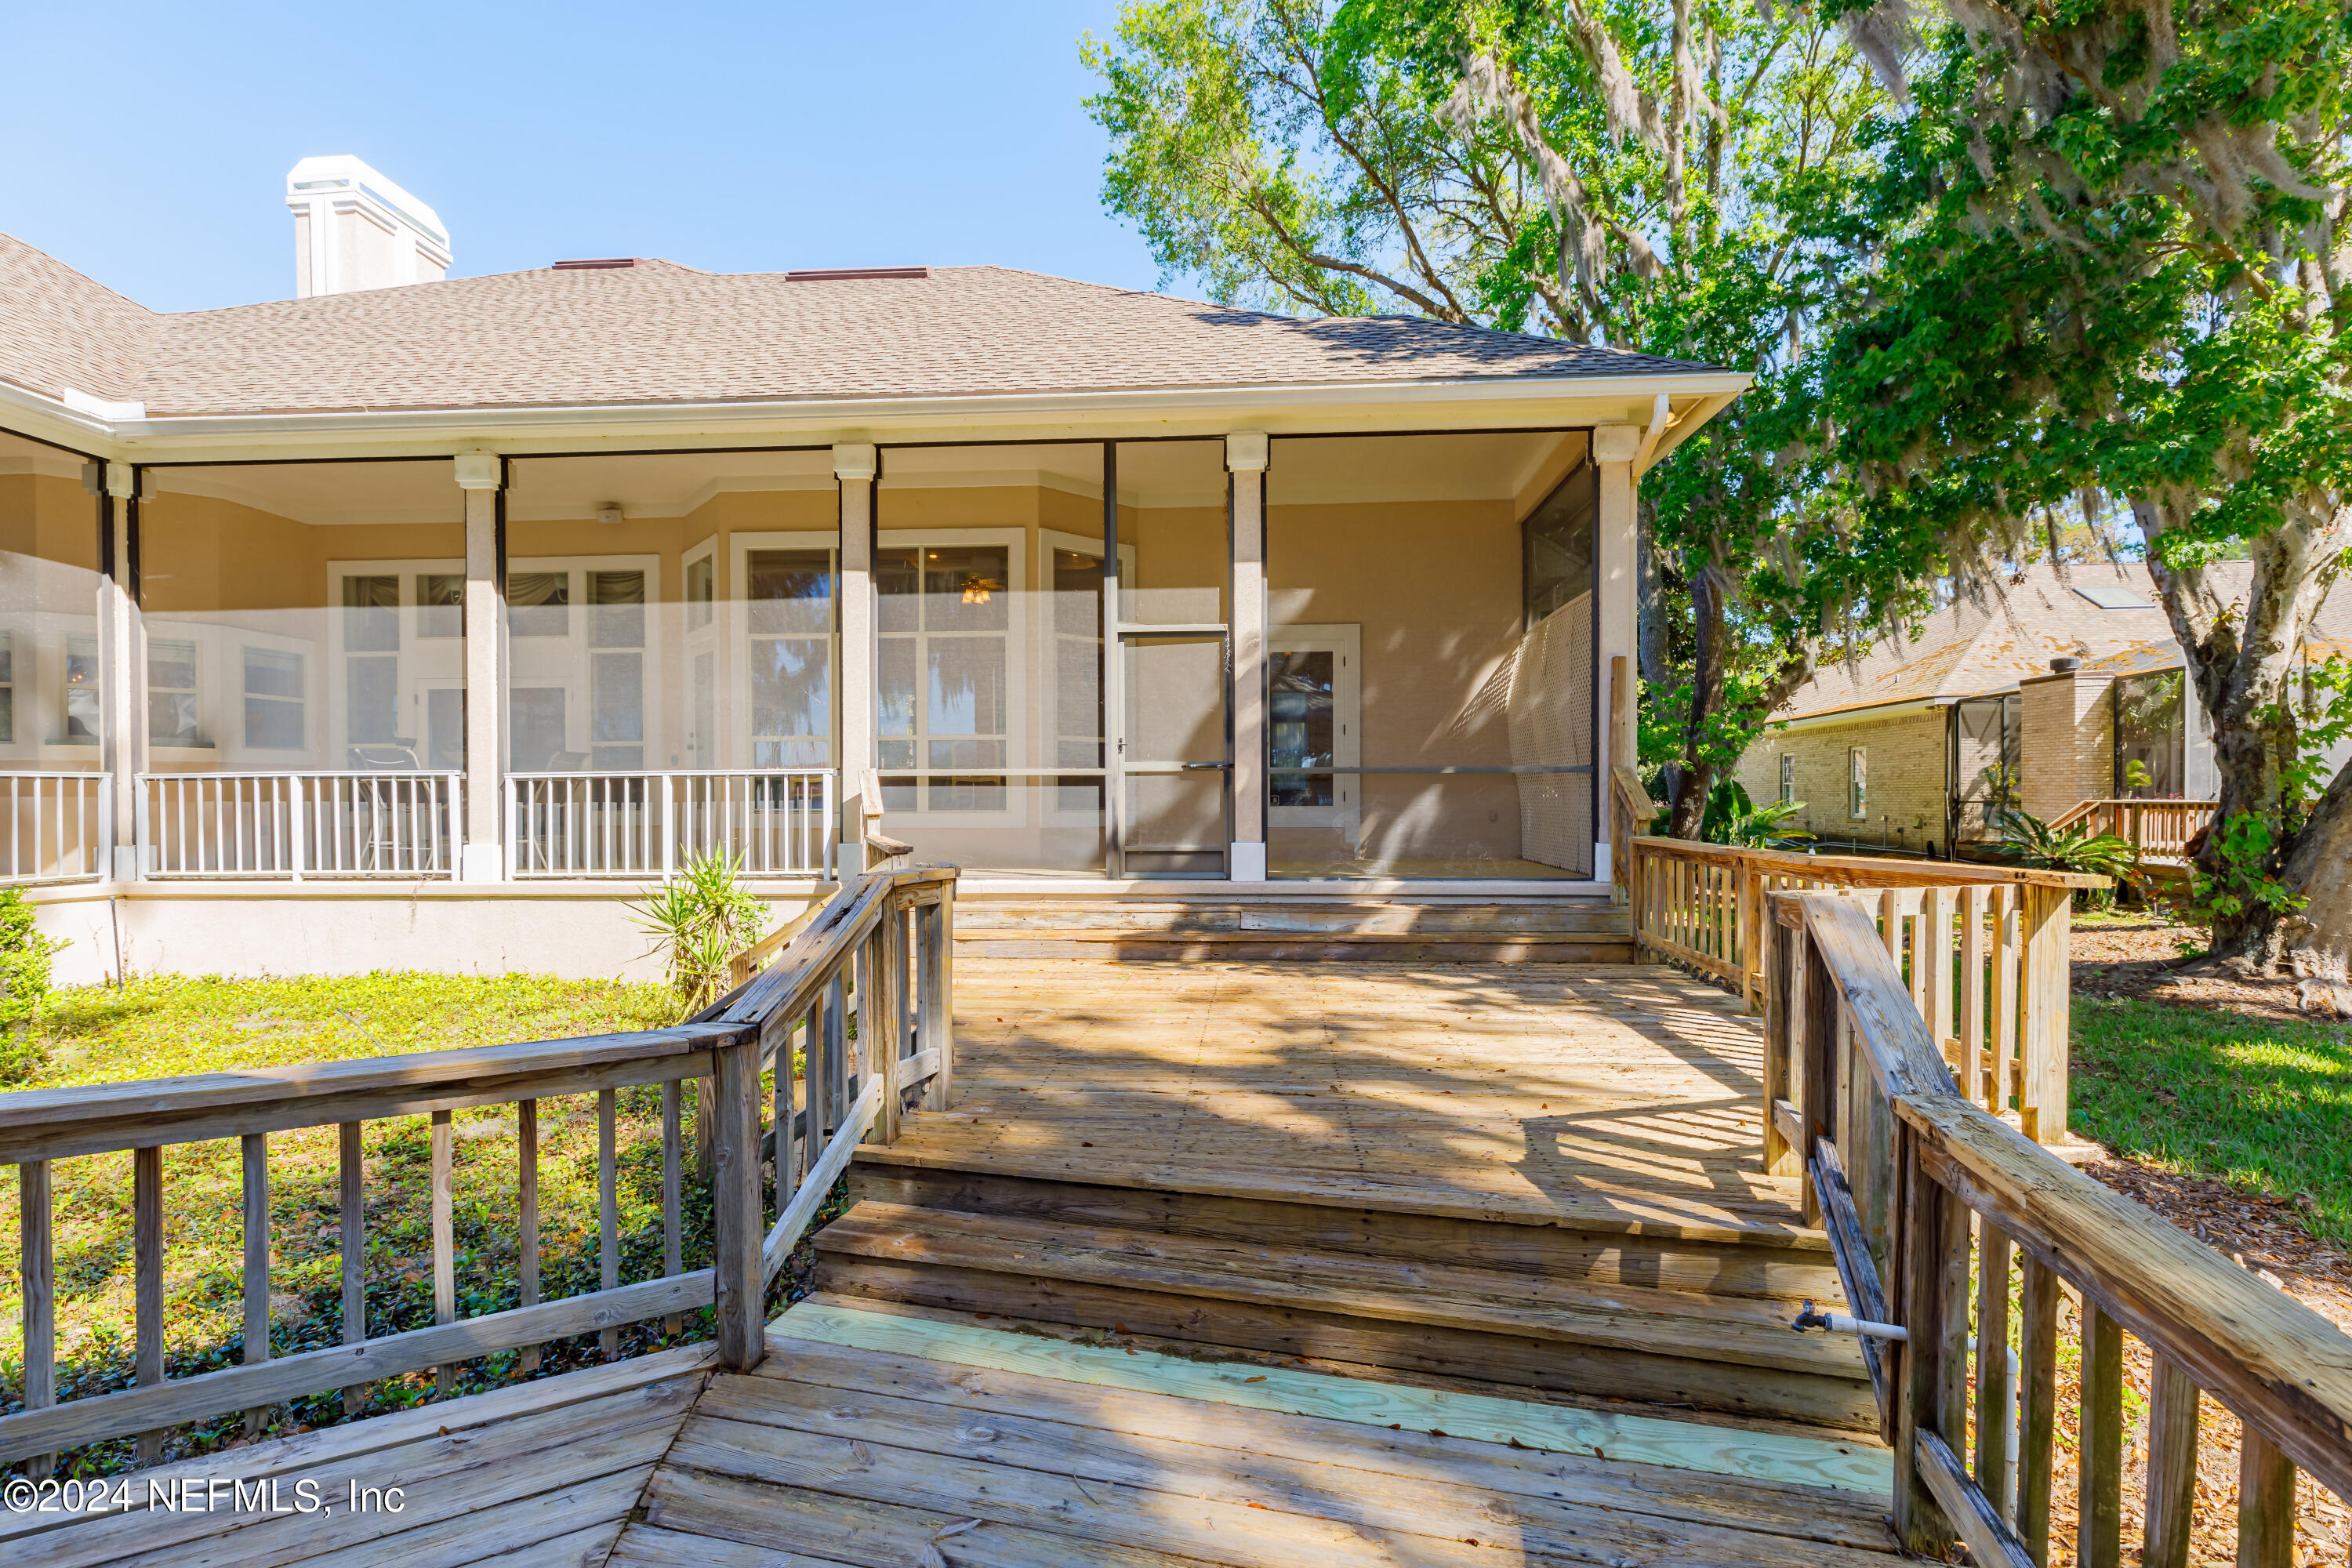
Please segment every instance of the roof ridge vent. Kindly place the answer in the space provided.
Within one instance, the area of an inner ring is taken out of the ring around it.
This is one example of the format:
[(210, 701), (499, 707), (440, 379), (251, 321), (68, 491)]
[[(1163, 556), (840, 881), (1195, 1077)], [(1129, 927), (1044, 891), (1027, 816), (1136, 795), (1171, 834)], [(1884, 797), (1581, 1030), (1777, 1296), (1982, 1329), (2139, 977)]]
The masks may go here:
[(787, 270), (785, 279), (790, 282), (807, 282), (877, 279), (927, 279), (929, 275), (929, 266), (907, 266), (803, 269)]
[(636, 265), (636, 258), (624, 258), (562, 259), (552, 263), (552, 269), (568, 270), (630, 268)]

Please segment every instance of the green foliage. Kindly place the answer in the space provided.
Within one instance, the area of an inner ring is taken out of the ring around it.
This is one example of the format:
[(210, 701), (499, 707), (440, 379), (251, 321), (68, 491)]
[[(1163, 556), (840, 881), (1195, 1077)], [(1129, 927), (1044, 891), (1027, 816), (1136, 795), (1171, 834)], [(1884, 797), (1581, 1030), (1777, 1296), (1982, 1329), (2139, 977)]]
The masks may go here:
[(2309, 901), (2275, 875), (2281, 859), (2278, 830), (2272, 821), (2253, 813), (2233, 813), (2217, 818), (2212, 838), (2213, 870), (2200, 867), (2192, 873), (2189, 913), (2200, 923), (2214, 924), (2252, 914), (2285, 915), (2304, 907)]
[[(2247, 916), (2282, 907), (2263, 891), (2300, 835), (2296, 727), (2281, 720), (2309, 620), (2352, 544), (2352, 358), (2343, 258), (2352, 253), (2346, 110), (2352, 72), (2352, 12), (2335, 0), (2220, 0), (2153, 9), (2110, 0), (2039, 6), (1990, 0), (1945, 13), (1906, 46), (1900, 7), (1843, 3), (1888, 69), (1906, 77), (1912, 104), (1871, 128), (1885, 162), (1845, 226), (1856, 271), (1803, 395), (1832, 440), (1822, 467), (1872, 538), (1981, 580), (2050, 536), (2069, 509), (2096, 519), (2127, 503), (2186, 656), (2190, 683), (2220, 733), (2245, 738), (2219, 750), (2223, 811), (2263, 820), (2236, 833), (2246, 864), (2216, 892)], [(2244, 600), (2204, 568), (2233, 555), (2252, 563)]]
[(2236, 1015), (2136, 1000), (2105, 1001), (2077, 994), (2074, 1000), (2072, 1127), (2126, 1155), (2297, 1204), (2312, 1233), (2339, 1247), (2352, 1245), (2352, 1039), (2342, 1025), (2249, 1019)]
[(2098, 833), (2087, 822), (2055, 829), (2042, 819), (2021, 810), (2011, 810), (2000, 816), (2000, 838), (1985, 846), (1987, 854), (2025, 868), (2109, 877), (2123, 884), (2134, 880), (2138, 873), (2137, 851), (2130, 841), (2117, 835)]
[(1806, 830), (1787, 826), (1807, 805), (1801, 801), (1772, 801), (1759, 806), (1754, 804), (1742, 785), (1733, 779), (1721, 779), (1711, 789), (1700, 833), (1702, 841), (1751, 848), (1797, 851), (1812, 843), (1816, 836)]
[(1519, 0), (1129, 0), (1110, 39), (1086, 38), (1081, 54), (1102, 85), (1086, 105), (1110, 137), (1102, 199), (1143, 236), (1167, 276), (1197, 276), (1218, 300), (1284, 311), (1358, 316), (1393, 310), (1646, 352), (1750, 372), (1757, 384), (1643, 476), (1644, 525), (1670, 588), (1672, 681), (1652, 686), (1654, 746), (1690, 768), (1727, 768), (1791, 689), (1810, 675), (1825, 625), (1845, 638), (1915, 609), (1929, 563), (1855, 533), (1843, 498), (1815, 482), (1806, 364), (1851, 259), (1839, 225), (1880, 160), (1865, 134), (1884, 97), (1826, 19), (1792, 8), (1633, 3), (1588, 10)]
[(688, 1015), (698, 1010), (724, 991), (730, 957), (760, 940), (769, 914), (766, 903), (739, 884), (739, 862), (730, 851), (719, 850), (687, 861), (674, 877), (631, 906), (636, 923), (653, 938), (654, 950), (664, 957), (671, 983)]
[[(37, 1017), (51, 987), (51, 957), (68, 944), (64, 940), (42, 937), (36, 929), (37, 907), (27, 900), (22, 887), (0, 887), (0, 1031), (9, 1031)], [(0, 1081), (6, 1081), (7, 1062), (0, 1058)], [(0, 1054), (7, 1051), (6, 1042), (0, 1042)]]

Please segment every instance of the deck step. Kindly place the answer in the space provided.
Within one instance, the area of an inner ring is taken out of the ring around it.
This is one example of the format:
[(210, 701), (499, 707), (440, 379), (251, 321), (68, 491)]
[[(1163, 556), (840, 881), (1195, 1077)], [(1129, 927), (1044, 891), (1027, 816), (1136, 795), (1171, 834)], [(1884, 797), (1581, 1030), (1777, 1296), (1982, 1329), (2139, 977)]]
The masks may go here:
[(1467, 933), (1299, 933), (1271, 931), (1189, 931), (1097, 930), (959, 931), (957, 941), (997, 957), (1142, 961), (1237, 962), (1350, 962), (1400, 963), (1622, 963), (1633, 961), (1632, 940), (1549, 932), (1499, 936)]
[(1471, 935), (1484, 938), (1536, 934), (1622, 936), (1631, 931), (1627, 912), (1604, 898), (1571, 898), (1509, 902), (1419, 902), (1393, 900), (1327, 900), (1287, 901), (1215, 900), (1039, 899), (966, 896), (957, 902), (959, 935), (1019, 931), (1202, 933), (1220, 932), (1356, 934), (1394, 936)]
[(1601, 963), (1631, 962), (1633, 954), (1628, 914), (1605, 897), (1580, 896), (1496, 901), (1345, 897), (1299, 900), (974, 897), (957, 902), (957, 939), (970, 952), (1001, 957), (1178, 961)]
[(1597, 1205), (1589, 1212), (1557, 1202), (1545, 1212), (1507, 1213), (1471, 1203), (1441, 1206), (1424, 1191), (1412, 1206), (1366, 1207), (1370, 1193), (1360, 1183), (1323, 1193), (1278, 1173), (1255, 1183), (1232, 1181), (1227, 1191), (1120, 1183), (1097, 1164), (1089, 1181), (902, 1163), (892, 1148), (862, 1149), (848, 1173), (850, 1200), (1184, 1237), (1381, 1258), (1427, 1260), (1614, 1287), (1622, 1285), (1772, 1301), (1792, 1311), (1799, 1301), (1840, 1300), (1841, 1286), (1823, 1235), (1785, 1226), (1691, 1225), (1629, 1225)]
[(843, 1294), (1153, 1334), (1192, 1342), (1307, 1355), (1586, 1394), (1856, 1429), (1876, 1423), (1860, 1354), (1850, 1341), (1799, 1335), (1788, 1329), (1785, 1303), (1285, 1244), (1272, 1245), (863, 1201), (817, 1236), (820, 1286)]

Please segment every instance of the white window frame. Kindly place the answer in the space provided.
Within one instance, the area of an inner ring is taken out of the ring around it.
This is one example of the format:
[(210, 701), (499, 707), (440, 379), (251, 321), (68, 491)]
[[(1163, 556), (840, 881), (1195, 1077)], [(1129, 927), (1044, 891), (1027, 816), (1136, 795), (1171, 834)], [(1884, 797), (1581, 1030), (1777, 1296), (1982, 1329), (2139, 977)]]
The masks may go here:
[(1783, 751), (1779, 757), (1780, 786), (1780, 801), (1784, 804), (1793, 803), (1796, 799), (1796, 761), (1793, 752)]
[[(1361, 751), (1360, 667), (1361, 623), (1296, 624), (1271, 626), (1267, 631), (1268, 680), (1274, 653), (1330, 651), (1340, 657), (1333, 681), (1335, 767), (1360, 766)], [(1270, 777), (1267, 818), (1269, 827), (1338, 828), (1353, 839), (1360, 826), (1360, 775), (1335, 773), (1335, 803), (1327, 806), (1272, 805)], [(1269, 690), (1267, 715), (1269, 739), (1272, 722)]]
[[(681, 552), (678, 631), (680, 656), (677, 693), (680, 715), (677, 725), (677, 743), (671, 752), (673, 764), (687, 768), (723, 766), (723, 734), (716, 733), (707, 738), (707, 757), (695, 759), (694, 671), (698, 657), (707, 654), (713, 659), (713, 728), (723, 731), (728, 708), (725, 701), (728, 660), (722, 646), (727, 622), (724, 612), (725, 581), (720, 571), (719, 536), (714, 532)], [(697, 563), (709, 563), (711, 591), (709, 619), (699, 627), (691, 624), (696, 603), (688, 597)]]
[(1856, 746), (1848, 748), (1847, 815), (1850, 821), (1866, 821), (1868, 815), (1867, 748)]
[[(235, 750), (241, 754), (307, 758), (312, 753), (312, 727), (314, 713), (310, 692), (316, 675), (310, 653), (306, 648), (273, 646), (291, 639), (245, 635), (236, 638), (236, 680), (234, 721), (237, 741)], [(300, 678), (299, 695), (289, 698), (264, 695), (260, 700), (294, 706), (299, 713), (300, 738), (293, 747), (262, 747), (250, 742), (246, 704), (255, 696), (247, 689), (247, 679), (249, 655), (256, 651), (296, 658)]]
[[(717, 710), (721, 733), (712, 750), (719, 767), (751, 767), (752, 747), (758, 738), (750, 730), (752, 710), (749, 583), (749, 555), (756, 550), (822, 550), (826, 552), (832, 574), (834, 603), (833, 628), (830, 634), (827, 755), (825, 761), (775, 771), (836, 767), (841, 754), (840, 542), (837, 531), (735, 531), (728, 534), (728, 578), (724, 584), (714, 583), (714, 595), (721, 595), (725, 613), (712, 623), (726, 629), (720, 657), (719, 684), (726, 700)], [(690, 680), (692, 666), (689, 653), (685, 671)], [(730, 725), (730, 713), (740, 721)]]
[[(886, 531), (877, 540), (877, 551), (940, 546), (1003, 546), (1006, 549), (1010, 599), (1006, 623), (1004, 768), (972, 768), (972, 776), (1003, 775), (1006, 781), (1003, 806), (997, 810), (933, 810), (929, 807), (927, 741), (964, 737), (934, 737), (923, 727), (928, 692), (924, 660), (917, 659), (918, 731), (915, 737), (919, 789), (910, 815), (933, 816), (946, 823), (993, 826), (1016, 826), (1024, 817), (1027, 789), (1041, 782), (1036, 770), (1021, 767), (1031, 729), (1031, 670), (1036, 637), (1027, 624), (1039, 613), (1034, 604), (1028, 616), (1021, 613), (1031, 571), (1028, 528), (941, 528)], [(877, 774), (892, 777), (894, 770), (879, 765), (881, 742), (878, 695), (879, 658), (877, 649), (875, 751)], [(877, 638), (880, 641), (878, 587), (876, 594)], [(932, 633), (918, 633), (918, 649)]]

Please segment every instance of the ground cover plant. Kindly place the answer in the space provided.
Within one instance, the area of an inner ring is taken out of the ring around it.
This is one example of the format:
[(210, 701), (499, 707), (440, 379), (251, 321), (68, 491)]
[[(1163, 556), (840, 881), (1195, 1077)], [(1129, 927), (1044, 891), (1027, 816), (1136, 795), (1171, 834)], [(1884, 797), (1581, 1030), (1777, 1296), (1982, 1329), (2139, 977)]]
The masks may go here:
[[(663, 1026), (677, 1020), (679, 1001), (671, 986), (534, 976), (380, 973), (354, 979), (135, 976), (126, 984), (54, 991), (11, 1089), (50, 1088)], [(130, 1385), (135, 1341), (130, 1154), (60, 1160), (53, 1167), (59, 1399)], [(238, 1363), (243, 1355), (240, 1151), (235, 1139), (164, 1150), (166, 1375), (177, 1378)], [(281, 1356), (342, 1342), (337, 1131), (329, 1126), (270, 1136), (272, 1355)], [(432, 1324), (428, 1118), (369, 1121), (363, 1131), (368, 1332), (375, 1336)], [(453, 1186), (458, 1313), (464, 1317), (519, 1306), (515, 1110), (502, 1105), (456, 1112)], [(593, 1094), (541, 1101), (541, 1299), (597, 1289), (596, 1104)], [(661, 1273), (659, 1089), (649, 1086), (617, 1095), (623, 1282)], [(24, 1351), (15, 1263), (20, 1242), (13, 1169), (0, 1183), (0, 1413), (16, 1408)], [(712, 1236), (708, 1189), (692, 1178), (690, 1093), (683, 1247), (688, 1269), (709, 1265)], [(381, 1414), (433, 1397), (431, 1373), (370, 1384), (359, 1414)], [(273, 1411), (269, 1430), (278, 1435), (344, 1418), (341, 1398), (331, 1391)], [(167, 1457), (184, 1457), (244, 1440), (241, 1415), (176, 1431)], [(623, 1331), (623, 1355), (710, 1336), (707, 1311), (667, 1335), (659, 1320)], [(464, 1363), (452, 1395), (481, 1392), (520, 1375), (518, 1351)], [(129, 1466), (129, 1439), (73, 1452), (63, 1473), (92, 1476)], [(572, 1370), (600, 1358), (592, 1335), (545, 1346), (539, 1374)]]

